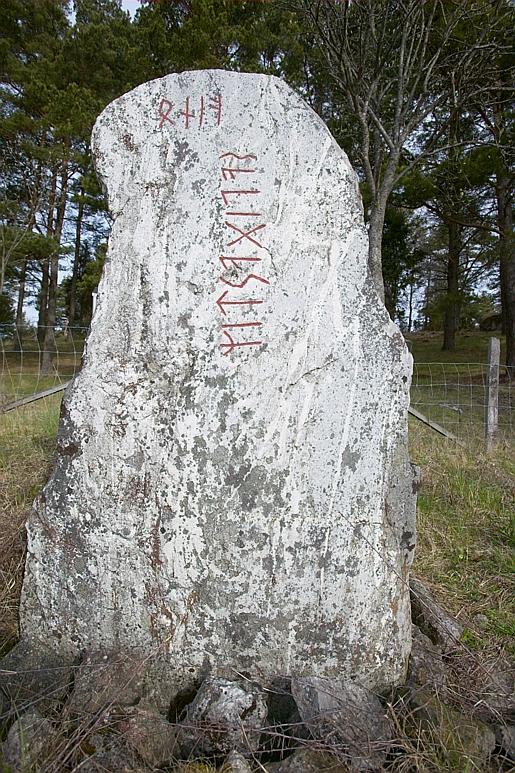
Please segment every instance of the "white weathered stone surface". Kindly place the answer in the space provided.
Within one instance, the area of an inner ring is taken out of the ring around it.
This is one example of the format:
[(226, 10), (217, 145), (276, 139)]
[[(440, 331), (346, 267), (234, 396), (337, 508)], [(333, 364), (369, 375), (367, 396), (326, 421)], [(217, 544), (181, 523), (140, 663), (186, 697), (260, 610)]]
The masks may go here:
[[(262, 679), (274, 674), (340, 675), (377, 688), (402, 679), (410, 646), (409, 594), (405, 582), (413, 546), (414, 496), (405, 447), (411, 356), (366, 276), (367, 240), (356, 176), (343, 153), (315, 113), (280, 80), (262, 75), (199, 70), (146, 83), (110, 104), (96, 122), (93, 139), (97, 169), (106, 186), (115, 221), (83, 368), (64, 397), (55, 471), (38, 500), (28, 526), (28, 552), (21, 618), (23, 639), (59, 646), (64, 660), (85, 649), (127, 649), (161, 654), (169, 685), (189, 686), (208, 673), (231, 677), (240, 672)], [(238, 342), (263, 342), (228, 350), (225, 330)], [(262, 323), (223, 330), (221, 324)], [(192, 117), (182, 116), (187, 96)]]

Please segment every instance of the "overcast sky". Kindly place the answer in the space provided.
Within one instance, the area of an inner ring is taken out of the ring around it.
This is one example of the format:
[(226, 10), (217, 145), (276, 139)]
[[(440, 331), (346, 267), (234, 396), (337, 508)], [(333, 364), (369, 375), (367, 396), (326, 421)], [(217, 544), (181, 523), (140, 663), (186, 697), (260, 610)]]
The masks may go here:
[(124, 9), (129, 11), (132, 17), (133, 17), (135, 12), (140, 6), (140, 4), (139, 0), (122, 0), (122, 6)]

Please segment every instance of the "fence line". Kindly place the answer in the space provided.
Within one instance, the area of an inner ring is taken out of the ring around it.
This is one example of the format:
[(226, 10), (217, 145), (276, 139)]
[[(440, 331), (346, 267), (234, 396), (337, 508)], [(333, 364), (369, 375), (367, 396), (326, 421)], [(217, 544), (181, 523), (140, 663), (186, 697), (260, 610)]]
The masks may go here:
[[(10, 325), (0, 325), (0, 406), (12, 403), (62, 384), (70, 379), (80, 368), (85, 339), (88, 331), (87, 327), (54, 326), (50, 328), (45, 326), (39, 328), (27, 326), (20, 328)], [(51, 347), (45, 350), (43, 342), (47, 339), (46, 332), (52, 328)], [(50, 354), (49, 367), (45, 373), (44, 367), (44, 353)]]
[[(483, 437), (485, 433), (485, 420), (488, 405), (489, 367), (488, 363), (415, 363), (411, 392), (411, 405), (432, 420), (459, 437), (466, 439)], [(505, 439), (513, 437), (514, 428), (513, 407), (515, 369), (500, 365), (498, 369), (498, 386), (496, 399), (499, 437)]]
[[(411, 392), (412, 413), (436, 428), (461, 439), (481, 439), (485, 434), (485, 421), (487, 416), (498, 415), (498, 429), (490, 438), (512, 439), (514, 435), (513, 405), (515, 372), (503, 366), (493, 366), (486, 361), (477, 363), (419, 362), (414, 364)], [(66, 384), (80, 368), (85, 339), (88, 331), (86, 327), (54, 327), (51, 366), (48, 372), (42, 372), (44, 350), (41, 343), (45, 338), (45, 330), (28, 327), (18, 331), (12, 326), (0, 326), (0, 408), (10, 406), (29, 397)], [(493, 389), (492, 374), (497, 380)]]

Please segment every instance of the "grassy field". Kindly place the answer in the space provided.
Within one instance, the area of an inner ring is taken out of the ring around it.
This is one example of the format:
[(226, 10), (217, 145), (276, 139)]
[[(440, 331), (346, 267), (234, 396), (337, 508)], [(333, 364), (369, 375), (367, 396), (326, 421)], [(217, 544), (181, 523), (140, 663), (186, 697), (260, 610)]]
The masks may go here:
[(487, 333), (476, 331), (460, 331), (456, 338), (456, 350), (452, 352), (442, 350), (442, 333), (438, 331), (416, 332), (405, 336), (413, 356), (416, 363), (487, 363), (488, 341), (492, 336), (501, 338), (501, 363), (505, 358), (505, 339), (498, 333)]
[(12, 339), (0, 338), (0, 404), (9, 403), (22, 397), (42, 391), (68, 380), (77, 370), (80, 366), (82, 353), (84, 345), (84, 333), (81, 328), (80, 334), (69, 334), (65, 337), (62, 333), (56, 335), (52, 366), (49, 373), (45, 375), (40, 375), (40, 367), (42, 356), (40, 347), (33, 331), (25, 336), (20, 350), (14, 350)]
[(414, 572), (432, 587), (440, 601), (464, 623), (471, 633), (470, 642), (479, 647), (496, 641), (512, 648), (515, 640), (515, 598), (513, 582), (515, 535), (513, 514), (515, 510), (515, 463), (512, 445), (501, 443), (493, 454), (488, 454), (477, 444), (459, 446), (436, 435), (433, 431), (410, 418), (410, 450), (412, 459), (421, 469), (422, 480), (418, 498), (418, 541)]

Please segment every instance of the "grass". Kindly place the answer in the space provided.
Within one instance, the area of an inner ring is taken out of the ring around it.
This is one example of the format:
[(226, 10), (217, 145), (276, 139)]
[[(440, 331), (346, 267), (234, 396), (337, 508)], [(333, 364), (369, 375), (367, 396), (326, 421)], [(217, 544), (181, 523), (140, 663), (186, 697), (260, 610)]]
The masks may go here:
[(456, 337), (456, 351), (442, 351), (442, 345), (443, 335), (441, 331), (425, 331), (405, 335), (414, 358), (415, 362), (424, 363), (487, 363), (488, 340), (491, 336), (501, 338), (501, 364), (505, 359), (505, 337), (496, 332), (490, 333), (475, 331), (460, 331)]
[(465, 623), (476, 643), (488, 643), (494, 638), (507, 646), (512, 644), (515, 631), (515, 609), (513, 589), (513, 550), (515, 543), (513, 514), (515, 506), (515, 468), (511, 446), (502, 443), (493, 454), (487, 454), (480, 445), (459, 446), (440, 437), (420, 423), (410, 420), (410, 451), (412, 459), (422, 470), (422, 483), (418, 498), (418, 541), (414, 572), (434, 589), (441, 602)]
[(41, 355), (40, 347), (33, 333), (24, 339), (22, 351), (13, 351), (13, 341), (8, 339), (0, 339), (0, 405), (49, 388), (68, 380), (80, 366), (81, 358), (84, 345), (84, 334), (69, 335), (65, 338), (62, 333), (55, 336), (55, 349), (51, 372), (43, 376), (39, 374)]
[(56, 395), (0, 417), (0, 653), (10, 648), (17, 638), (17, 615), (24, 555), (25, 532), (24, 523), (32, 502), (48, 475), (54, 451), (58, 420), (60, 396)]

